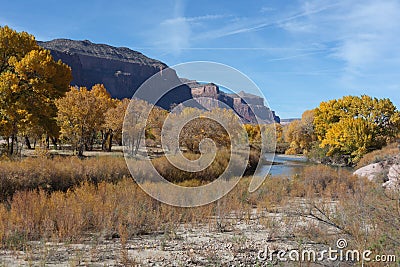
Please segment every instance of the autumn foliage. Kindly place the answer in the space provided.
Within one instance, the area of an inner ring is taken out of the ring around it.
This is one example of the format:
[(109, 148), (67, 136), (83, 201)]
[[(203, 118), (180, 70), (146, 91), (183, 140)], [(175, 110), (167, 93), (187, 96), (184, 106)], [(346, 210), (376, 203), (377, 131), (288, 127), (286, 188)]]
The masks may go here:
[(45, 134), (53, 138), (57, 138), (59, 134), (59, 129), (56, 123), (57, 109), (53, 100), (63, 97), (67, 90), (72, 77), (70, 68), (60, 61), (55, 62), (49, 51), (38, 46), (34, 37), (26, 32), (19, 33), (6, 26), (0, 28), (0, 135), (7, 137), (8, 143), (8, 153), (14, 154), (14, 145), (18, 135), (23, 136), (38, 134)]
[(287, 125), (285, 131), (285, 139), (290, 145), (287, 154), (298, 154), (302, 153), (319, 159), (317, 161), (336, 163), (350, 165), (354, 165), (367, 153), (381, 148), (389, 143), (394, 141), (400, 132), (400, 113), (394, 105), (389, 99), (378, 99), (364, 95), (360, 97), (354, 96), (346, 96), (340, 99), (323, 102), (314, 110), (306, 111), (303, 115), (301, 120), (296, 120)]

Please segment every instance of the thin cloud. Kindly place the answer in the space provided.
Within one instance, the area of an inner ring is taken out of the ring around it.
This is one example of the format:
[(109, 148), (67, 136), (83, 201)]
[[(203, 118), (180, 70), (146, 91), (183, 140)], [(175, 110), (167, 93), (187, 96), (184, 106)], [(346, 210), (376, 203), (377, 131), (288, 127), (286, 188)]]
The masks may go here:
[(276, 8), (273, 8), (269, 6), (265, 6), (261, 8), (260, 11), (262, 13), (264, 13), (276, 11)]
[[(400, 55), (398, 48), (400, 44), (400, 22), (398, 19), (400, 16), (400, 3), (397, 1), (384, 1), (376, 2), (366, 2), (346, 14), (341, 21), (337, 21), (339, 30), (343, 35), (343, 41), (337, 46), (337, 50), (334, 56), (345, 61), (348, 69), (353, 71), (373, 67), (374, 65), (383, 63), (387, 64), (390, 59), (399, 57)], [(398, 68), (400, 64), (396, 64)]]
[(322, 51), (317, 51), (308, 53), (304, 53), (291, 56), (282, 57), (278, 58), (275, 58), (268, 60), (269, 62), (278, 61), (289, 60), (296, 59), (302, 57), (304, 57), (317, 54), (325, 53), (327, 51), (325, 50), (320, 50)]
[[(322, 49), (316, 48), (309, 48), (289, 47), (182, 47), (179, 49), (184, 50), (227, 50), (227, 51), (231, 50), (235, 50), (262, 51), (322, 51)], [(141, 50), (158, 50), (160, 49), (164, 50), (165, 48), (153, 46), (151, 47), (131, 47), (132, 49)]]
[(197, 22), (213, 20), (225, 18), (229, 17), (229, 15), (203, 15), (205, 16), (189, 17), (179, 17), (168, 19), (165, 20), (160, 23), (163, 24), (173, 24), (177, 23), (186, 22), (190, 23)]
[(212, 31), (199, 37), (202, 38), (213, 38), (215, 39), (249, 32), (258, 31), (269, 27), (278, 26), (290, 21), (322, 12), (332, 8), (338, 6), (338, 4), (331, 4), (311, 10), (307, 10), (287, 17), (285, 18), (270, 22), (264, 22), (251, 26), (245, 26), (241, 25), (241, 27), (237, 29), (233, 29), (231, 30), (227, 29), (223, 29), (218, 31)]

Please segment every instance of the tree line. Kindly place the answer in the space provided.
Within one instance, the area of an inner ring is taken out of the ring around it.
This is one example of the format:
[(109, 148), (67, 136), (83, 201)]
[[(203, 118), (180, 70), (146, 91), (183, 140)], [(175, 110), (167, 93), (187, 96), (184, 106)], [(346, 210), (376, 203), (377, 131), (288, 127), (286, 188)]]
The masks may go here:
[[(102, 150), (111, 151), (112, 142), (122, 143), (122, 127), (126, 110), (129, 104), (129, 99), (118, 100), (112, 98), (103, 85), (99, 84), (93, 86), (90, 90), (85, 87), (71, 87), (72, 76), (70, 67), (60, 61), (55, 61), (48, 50), (38, 46), (34, 36), (25, 32), (18, 32), (6, 26), (0, 28), (0, 137), (2, 137), (2, 148), (12, 156), (18, 149), (17, 144), (23, 141), (28, 148), (36, 146), (36, 142), (44, 140), (45, 145), (50, 146), (51, 142), (56, 148), (61, 141), (70, 144), (81, 156), (84, 150), (92, 150), (96, 142), (100, 141)], [(152, 112), (151, 121), (159, 124), (155, 118), (165, 112), (155, 108)], [(135, 108), (142, 108), (144, 104), (141, 100), (132, 100)], [(147, 134), (151, 135), (150, 125)]]
[(360, 96), (346, 96), (341, 98), (320, 103), (318, 107), (312, 110), (308, 110), (303, 113), (301, 119), (292, 121), (290, 124), (284, 125), (277, 124), (259, 127), (247, 126), (249, 128), (250, 140), (255, 144), (260, 143), (260, 131), (271, 133), (272, 129), (276, 131), (276, 152), (288, 154), (302, 154), (306, 155), (311, 159), (318, 162), (348, 165), (354, 165), (366, 154), (375, 150), (380, 149), (389, 143), (393, 142), (400, 137), (400, 113), (392, 102), (386, 98), (380, 99), (371, 97), (366, 95)]

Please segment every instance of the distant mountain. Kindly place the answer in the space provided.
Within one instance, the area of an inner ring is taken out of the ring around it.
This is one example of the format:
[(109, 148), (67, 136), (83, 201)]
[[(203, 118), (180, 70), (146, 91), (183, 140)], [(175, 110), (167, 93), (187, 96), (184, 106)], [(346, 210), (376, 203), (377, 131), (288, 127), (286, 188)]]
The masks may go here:
[(289, 124), (294, 121), (299, 120), (301, 120), (301, 118), (289, 118), (287, 119), (281, 119), (280, 123), (283, 125)]
[[(48, 42), (37, 42), (41, 46), (50, 51), (55, 60), (61, 60), (72, 68), (73, 81), (70, 85), (83, 86), (90, 88), (97, 83), (104, 84), (113, 98), (131, 98), (138, 88), (151, 77), (162, 70), (161, 77), (156, 83), (149, 83), (142, 94), (146, 100), (153, 95), (161, 95), (171, 87), (175, 89), (167, 93), (155, 104), (167, 110), (184, 102), (186, 106), (194, 107), (202, 109), (212, 109), (218, 107), (217, 99), (236, 111), (245, 123), (256, 123), (256, 116), (261, 123), (271, 123), (280, 121), (278, 116), (265, 105), (262, 98), (242, 91), (237, 95), (228, 94), (220, 91), (218, 86), (214, 84), (202, 85), (197, 82), (178, 78), (176, 72), (160, 61), (148, 57), (139, 52), (123, 47), (115, 47), (104, 44), (96, 44), (86, 40), (80, 41), (65, 39), (56, 39)], [(211, 97), (207, 100), (201, 99), (201, 96)], [(182, 85), (174, 88), (178, 84)]]
[[(157, 60), (149, 58), (139, 52), (123, 47), (115, 47), (104, 44), (95, 44), (87, 40), (83, 41), (78, 41), (66, 39), (57, 39), (47, 42), (38, 42), (39, 45), (51, 51), (52, 56), (57, 60), (61, 59), (65, 63), (69, 65), (72, 69), (73, 80), (71, 85), (84, 86), (89, 88), (95, 84), (100, 83), (104, 84), (107, 89), (113, 97), (121, 99), (124, 98), (131, 98), (140, 85), (150, 77), (162, 70), (167, 68), (167, 65)], [(168, 110), (172, 105), (181, 103), (192, 98), (190, 87), (183, 85), (172, 90), (162, 97), (157, 105)], [(170, 69), (163, 74), (163, 80), (169, 84), (175, 84), (179, 83), (179, 79), (174, 71)]]

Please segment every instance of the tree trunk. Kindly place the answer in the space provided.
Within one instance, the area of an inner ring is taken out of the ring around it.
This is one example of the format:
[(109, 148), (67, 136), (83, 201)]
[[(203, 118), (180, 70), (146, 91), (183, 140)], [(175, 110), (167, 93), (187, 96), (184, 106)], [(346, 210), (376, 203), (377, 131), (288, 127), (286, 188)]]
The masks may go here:
[(57, 150), (57, 138), (51, 137), (51, 139), (54, 149)]
[(28, 137), (29, 136), (25, 136), (25, 143), (27, 148), (31, 150), (32, 149), (30, 141)]
[(48, 135), (46, 138), (46, 148), (49, 149), (50, 147), (50, 139)]
[(112, 144), (113, 135), (111, 132), (109, 135), (108, 151), (109, 152), (111, 152)]
[(77, 147), (78, 157), (83, 157), (83, 152), (85, 147), (85, 143), (84, 140), (81, 139), (78, 144)]
[(13, 133), (11, 136), (11, 142), (9, 152), (10, 155), (13, 155), (14, 151), (14, 142), (15, 136)]
[(83, 152), (84, 148), (83, 150), (83, 145), (79, 145), (78, 150), (78, 157), (83, 157)]
[(106, 146), (107, 140), (109, 136), (109, 132), (108, 131), (104, 133), (102, 130), (102, 150), (105, 151), (106, 151)]

